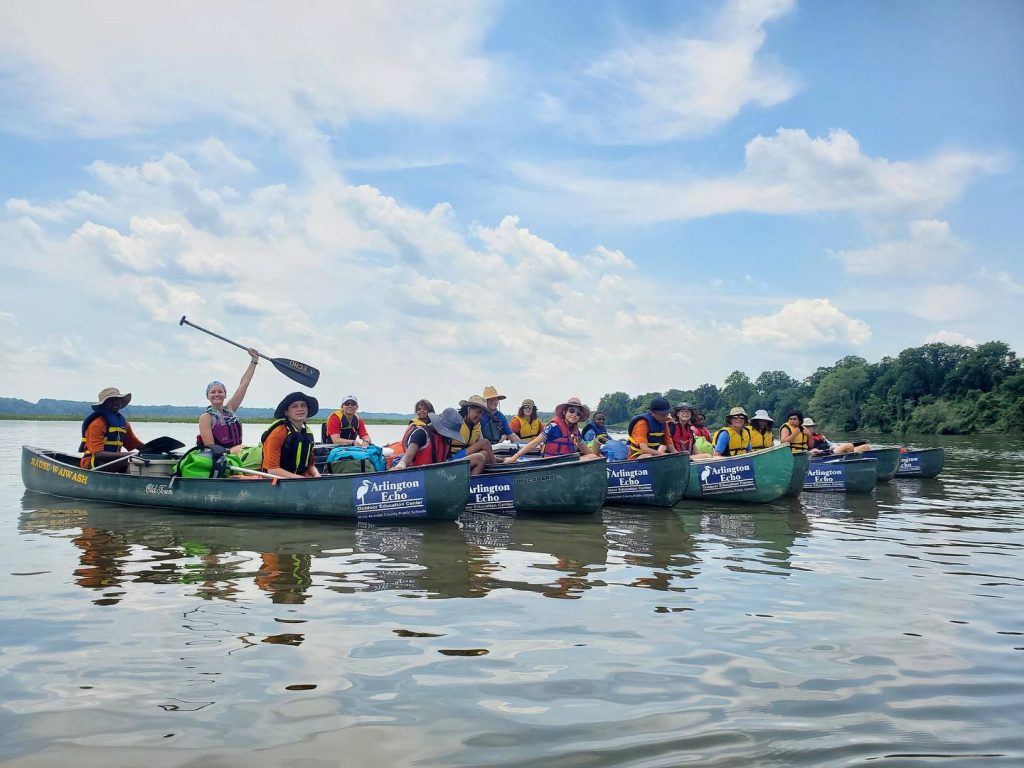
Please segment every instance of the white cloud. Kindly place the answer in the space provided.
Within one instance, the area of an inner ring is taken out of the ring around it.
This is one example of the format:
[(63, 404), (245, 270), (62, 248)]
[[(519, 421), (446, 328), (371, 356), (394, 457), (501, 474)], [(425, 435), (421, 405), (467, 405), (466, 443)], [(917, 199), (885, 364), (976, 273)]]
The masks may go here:
[(902, 275), (932, 273), (936, 270), (950, 269), (957, 263), (965, 248), (963, 244), (953, 236), (948, 223), (940, 220), (915, 220), (909, 224), (909, 232), (906, 238), (878, 243), (867, 248), (841, 251), (837, 254), (848, 273), (862, 275), (884, 275), (894, 273)]
[[(214, 4), (185, 2), (168, 14), (166, 4), (148, 0), (105, 3), (103, 14), (86, 5), (9, 0), (0, 5), (0, 57), (5, 67), (0, 85), (0, 124), (9, 130), (70, 132), (88, 137), (115, 136), (210, 115), (242, 125), (299, 134), (321, 124), (339, 126), (356, 117), (395, 114), (421, 119), (448, 119), (485, 96), (493, 66), (478, 52), (494, 9), (486, 3), (464, 2), (452, 5), (410, 1), (351, 4), (312, 0), (298, 10), (288, 5), (231, 0)], [(59, 8), (60, 23), (53, 22)]]
[(871, 335), (870, 328), (864, 321), (847, 316), (828, 299), (798, 299), (784, 306), (776, 314), (768, 316), (752, 316), (743, 319), (738, 334), (741, 341), (747, 344), (764, 344), (783, 349), (795, 349), (805, 347), (859, 345), (866, 343)]
[(938, 331), (938, 332), (931, 334), (924, 339), (924, 344), (935, 343), (942, 343), (950, 345), (958, 345), (972, 347), (978, 347), (978, 342), (971, 338), (959, 332), (943, 330)]
[(941, 285), (919, 286), (904, 295), (903, 299), (907, 310), (917, 316), (931, 321), (942, 322), (953, 320), (973, 314), (981, 308), (983, 299), (976, 290), (966, 285), (959, 284), (955, 285)]
[(996, 282), (1012, 293), (1017, 294), (1024, 294), (1024, 284), (1016, 280), (1006, 271), (998, 271), (995, 275)]
[(596, 141), (618, 143), (665, 141), (704, 135), (733, 118), (748, 104), (772, 106), (792, 98), (798, 87), (796, 78), (760, 52), (766, 40), (765, 25), (793, 11), (795, 0), (729, 0), (713, 15), (702, 34), (680, 29), (659, 37), (647, 36), (615, 50), (587, 66), (582, 75), (571, 82), (564, 97), (545, 92), (538, 97), (538, 116), (543, 120), (562, 122), (573, 130), (581, 130)]

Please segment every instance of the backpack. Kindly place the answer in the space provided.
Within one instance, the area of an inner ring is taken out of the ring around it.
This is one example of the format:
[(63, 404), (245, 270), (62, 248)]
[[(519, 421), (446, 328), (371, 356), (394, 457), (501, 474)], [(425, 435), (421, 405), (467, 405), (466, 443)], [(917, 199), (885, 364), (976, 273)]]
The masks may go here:
[(600, 448), (601, 454), (605, 456), (608, 461), (623, 461), (627, 459), (629, 451), (628, 445), (625, 441), (614, 439), (609, 439)]
[(221, 478), (229, 476), (229, 466), (241, 466), (241, 461), (237, 456), (222, 449), (218, 450), (219, 446), (212, 448), (196, 446), (187, 451), (175, 465), (175, 476), (187, 478)]
[(382, 448), (376, 445), (370, 445), (365, 447), (349, 446), (340, 446), (333, 448), (327, 456), (326, 467), (330, 474), (352, 474), (368, 472), (380, 472), (386, 469)]

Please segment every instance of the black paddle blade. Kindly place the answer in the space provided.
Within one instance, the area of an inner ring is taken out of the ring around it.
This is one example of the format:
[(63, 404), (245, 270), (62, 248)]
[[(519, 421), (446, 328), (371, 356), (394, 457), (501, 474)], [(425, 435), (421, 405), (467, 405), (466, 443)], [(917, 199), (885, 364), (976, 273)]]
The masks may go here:
[(155, 438), (147, 442), (139, 449), (140, 453), (167, 453), (185, 446), (185, 444), (178, 440), (168, 436), (164, 436)]
[(314, 387), (318, 381), (320, 373), (319, 370), (301, 362), (282, 358), (273, 358), (271, 361), (275, 368), (283, 374), (295, 381), (308, 387)]

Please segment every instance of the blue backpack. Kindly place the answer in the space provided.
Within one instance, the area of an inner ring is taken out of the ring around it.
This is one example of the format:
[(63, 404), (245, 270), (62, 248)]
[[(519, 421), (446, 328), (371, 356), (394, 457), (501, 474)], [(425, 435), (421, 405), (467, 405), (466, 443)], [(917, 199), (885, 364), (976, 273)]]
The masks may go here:
[(629, 451), (626, 443), (623, 440), (609, 439), (600, 449), (601, 454), (605, 456), (608, 461), (623, 461), (627, 459)]
[[(333, 474), (347, 474), (353, 472), (367, 471), (366, 466), (367, 461), (375, 471), (381, 472), (386, 469), (382, 448), (376, 445), (370, 445), (365, 447), (349, 446), (339, 446), (332, 449), (328, 455), (326, 462), (331, 468)], [(342, 462), (352, 462), (352, 464), (339, 464)]]

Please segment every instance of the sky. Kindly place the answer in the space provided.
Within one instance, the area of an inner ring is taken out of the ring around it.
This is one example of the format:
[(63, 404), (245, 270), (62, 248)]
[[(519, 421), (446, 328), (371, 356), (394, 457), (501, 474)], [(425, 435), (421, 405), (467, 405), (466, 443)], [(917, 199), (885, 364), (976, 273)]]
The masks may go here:
[[(299, 360), (322, 370), (314, 394), (328, 407), (355, 393), (364, 411), (409, 411), (420, 396), (443, 408), (493, 385), (509, 397), (508, 413), (526, 396), (546, 411), (574, 394), (592, 405), (607, 391), (638, 393), (721, 383), (733, 371), (784, 370), (799, 379), (850, 354), (874, 361), (932, 341), (972, 345), (998, 339), (1024, 354), (1024, 174), (1024, 4), (1015, 0), (628, 2), (306, 2), (108, 2), (97, 4), (6, 0), (0, 9), (0, 397), (90, 399), (104, 386), (117, 386), (142, 404), (201, 404), (207, 381), (222, 378), (232, 390), (248, 363), (246, 353), (177, 323), (182, 316), (271, 356)], [(259, 367), (244, 404), (270, 407), (296, 386), (268, 365)]]

